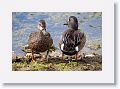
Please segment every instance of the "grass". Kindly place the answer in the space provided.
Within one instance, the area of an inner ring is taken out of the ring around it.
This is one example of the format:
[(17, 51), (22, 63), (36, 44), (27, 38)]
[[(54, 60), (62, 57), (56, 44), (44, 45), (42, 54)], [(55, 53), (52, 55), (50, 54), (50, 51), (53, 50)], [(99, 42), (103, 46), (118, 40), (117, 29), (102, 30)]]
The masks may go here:
[(41, 61), (31, 62), (26, 62), (28, 61), (20, 62), (13, 62), (12, 65), (12, 70), (15, 71), (100, 71), (102, 70), (102, 66), (101, 57), (95, 57), (97, 58), (92, 59), (94, 58), (90, 59), (92, 58), (86, 58), (79, 61), (78, 62), (74, 61), (63, 61), (65, 62), (58, 60), (60, 59), (51, 59), (48, 63), (47, 61), (39, 62)]

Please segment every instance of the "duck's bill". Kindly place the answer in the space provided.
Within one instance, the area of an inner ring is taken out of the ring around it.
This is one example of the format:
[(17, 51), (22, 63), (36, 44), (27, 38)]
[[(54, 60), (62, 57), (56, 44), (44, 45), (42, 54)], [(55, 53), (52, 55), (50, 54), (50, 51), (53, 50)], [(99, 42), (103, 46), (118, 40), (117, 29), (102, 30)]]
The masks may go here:
[(64, 23), (66, 24), (62, 24), (64, 25), (68, 25), (68, 23)]

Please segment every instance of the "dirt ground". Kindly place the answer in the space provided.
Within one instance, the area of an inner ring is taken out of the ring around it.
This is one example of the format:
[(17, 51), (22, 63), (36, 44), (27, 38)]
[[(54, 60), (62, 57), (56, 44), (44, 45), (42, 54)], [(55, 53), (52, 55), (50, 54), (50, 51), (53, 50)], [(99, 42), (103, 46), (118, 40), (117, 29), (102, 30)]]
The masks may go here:
[(15, 71), (101, 71), (102, 69), (102, 56), (100, 55), (96, 55), (92, 57), (88, 57), (78, 58), (77, 62), (74, 58), (75, 57), (66, 58), (63, 60), (61, 60), (61, 57), (50, 57), (49, 56), (48, 61), (43, 58), (36, 58), (36, 61), (35, 62), (31, 61), (31, 57), (30, 59), (26, 58), (19, 58), (15, 60), (12, 61), (12, 70)]

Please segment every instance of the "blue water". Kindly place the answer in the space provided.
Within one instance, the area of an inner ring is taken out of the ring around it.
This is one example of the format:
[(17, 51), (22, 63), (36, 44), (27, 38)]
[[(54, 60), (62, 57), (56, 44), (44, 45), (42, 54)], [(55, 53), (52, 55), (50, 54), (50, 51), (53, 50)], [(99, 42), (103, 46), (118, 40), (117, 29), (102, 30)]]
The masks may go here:
[[(51, 35), (54, 41), (54, 45), (58, 48), (59, 48), (58, 45), (61, 35), (61, 33), (67, 29), (67, 27), (63, 25), (68, 20), (69, 16), (76, 16), (78, 18), (79, 24), (79, 29), (80, 27), (81, 31), (84, 31), (87, 37), (87, 41), (86, 46), (88, 42), (98, 41), (101, 45), (102, 43), (102, 13), (100, 12), (84, 12), (80, 13), (74, 12), (70, 13), (66, 12), (35, 12), (37, 13), (29, 12), (13, 12), (12, 15), (12, 50), (16, 52), (17, 55), (21, 55), (25, 54), (21, 51), (21, 46), (27, 44), (28, 36), (29, 36), (31, 32), (37, 31), (37, 26), (38, 22), (40, 19), (44, 19), (46, 22), (47, 27), (47, 31), (50, 32)], [(86, 52), (87, 50), (87, 48), (83, 48), (85, 49)]]

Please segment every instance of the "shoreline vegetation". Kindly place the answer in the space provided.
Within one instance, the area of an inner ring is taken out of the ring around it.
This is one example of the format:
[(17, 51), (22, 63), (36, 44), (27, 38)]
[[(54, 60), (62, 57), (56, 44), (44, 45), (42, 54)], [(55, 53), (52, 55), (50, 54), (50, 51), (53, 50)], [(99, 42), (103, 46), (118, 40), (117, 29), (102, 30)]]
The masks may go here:
[(88, 58), (86, 54), (86, 57), (85, 57), (80, 58), (79, 56), (77, 62), (74, 58), (74, 56), (69, 58), (68, 60), (68, 57), (65, 57), (65, 60), (61, 60), (61, 57), (57, 56), (58, 57), (50, 56), (49, 54), (49, 61), (48, 61), (42, 57), (40, 55), (40, 58), (37, 58), (39, 56), (36, 56), (36, 61), (35, 62), (31, 62), (31, 58), (23, 57), (18, 57), (12, 61), (12, 70), (15, 71), (101, 71), (102, 69), (102, 56), (97, 54), (93, 55), (95, 54), (88, 54)]
[[(51, 48), (51, 51), (48, 56), (48, 60), (45, 59), (45, 52), (41, 54), (36, 53), (34, 56), (35, 56), (36, 60), (35, 62), (30, 61), (32, 60), (31, 55), (30, 49), (27, 49), (27, 45), (26, 45), (22, 47), (22, 51), (26, 52), (24, 56), (19, 56), (18, 54), (18, 57), (14, 51), (12, 54), (12, 70), (15, 71), (101, 71), (102, 69), (102, 55), (98, 54), (94, 52), (93, 53), (91, 52), (87, 53), (83, 52), (78, 53), (78, 59), (76, 62), (75, 57), (76, 56), (67, 56), (67, 54), (64, 58), (64, 60), (61, 60), (61, 52), (59, 52), (55, 51), (54, 47)], [(101, 48), (99, 45), (98, 46), (94, 46), (95, 48), (94, 50)], [(93, 50), (93, 46), (92, 45), (90, 46), (88, 46), (88, 48), (91, 47)]]

